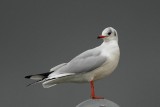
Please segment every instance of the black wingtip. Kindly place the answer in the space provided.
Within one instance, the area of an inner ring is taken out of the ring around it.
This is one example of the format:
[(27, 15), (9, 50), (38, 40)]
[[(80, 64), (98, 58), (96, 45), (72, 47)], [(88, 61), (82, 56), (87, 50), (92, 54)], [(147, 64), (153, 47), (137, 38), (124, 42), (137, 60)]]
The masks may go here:
[(30, 79), (31, 77), (31, 75), (27, 76), (26, 76), (23, 78)]
[(42, 81), (43, 80), (40, 80), (36, 81), (25, 86), (28, 87), (32, 85), (34, 85)]
[(26, 87), (28, 87), (36, 83), (34, 81), (33, 83), (27, 84)]
[(35, 83), (31, 83), (27, 85), (25, 86), (28, 87), (36, 83), (34, 82)]

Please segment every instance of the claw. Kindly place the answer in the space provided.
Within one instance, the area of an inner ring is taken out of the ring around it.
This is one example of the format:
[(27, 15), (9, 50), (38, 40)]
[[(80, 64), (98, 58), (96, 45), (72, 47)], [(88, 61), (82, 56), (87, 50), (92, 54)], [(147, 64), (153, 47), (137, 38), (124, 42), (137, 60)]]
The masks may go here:
[(96, 96), (92, 96), (92, 99), (104, 99), (104, 97)]

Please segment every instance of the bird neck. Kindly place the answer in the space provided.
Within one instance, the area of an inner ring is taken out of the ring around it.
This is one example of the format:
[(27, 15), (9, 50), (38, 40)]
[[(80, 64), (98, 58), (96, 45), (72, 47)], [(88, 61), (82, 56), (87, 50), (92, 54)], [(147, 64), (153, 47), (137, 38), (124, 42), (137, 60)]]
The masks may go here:
[(110, 41), (105, 41), (100, 45), (103, 46), (117, 46), (118, 44), (118, 40), (108, 40)]

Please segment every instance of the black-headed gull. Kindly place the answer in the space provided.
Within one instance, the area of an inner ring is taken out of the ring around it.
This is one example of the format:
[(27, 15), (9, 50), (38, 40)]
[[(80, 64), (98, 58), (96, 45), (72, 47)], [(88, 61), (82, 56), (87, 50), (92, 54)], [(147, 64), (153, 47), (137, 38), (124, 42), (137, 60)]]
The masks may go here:
[(67, 63), (63, 63), (54, 67), (50, 69), (50, 72), (39, 74), (26, 76), (25, 78), (36, 80), (38, 80), (34, 83), (38, 83), (42, 82), (43, 87), (45, 88), (49, 88), (57, 84), (71, 82), (81, 83), (84, 82), (90, 82), (91, 90), (91, 98), (94, 99), (98, 99), (102, 97), (99, 97), (95, 96), (94, 85), (94, 81), (105, 77), (106, 76), (110, 74), (114, 71), (118, 64), (120, 55), (120, 52), (118, 44), (118, 36), (117, 32), (114, 28), (110, 27), (103, 29), (102, 35), (98, 36), (98, 39), (103, 39), (103, 43), (99, 46), (92, 49), (90, 49), (84, 52), (77, 56)]

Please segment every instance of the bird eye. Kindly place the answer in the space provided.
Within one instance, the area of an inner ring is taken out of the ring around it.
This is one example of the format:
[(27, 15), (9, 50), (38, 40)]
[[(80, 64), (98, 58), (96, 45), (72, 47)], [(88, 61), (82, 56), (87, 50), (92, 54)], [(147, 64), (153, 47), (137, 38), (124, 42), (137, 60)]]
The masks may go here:
[(112, 32), (108, 32), (108, 35), (112, 34), (110, 33)]

